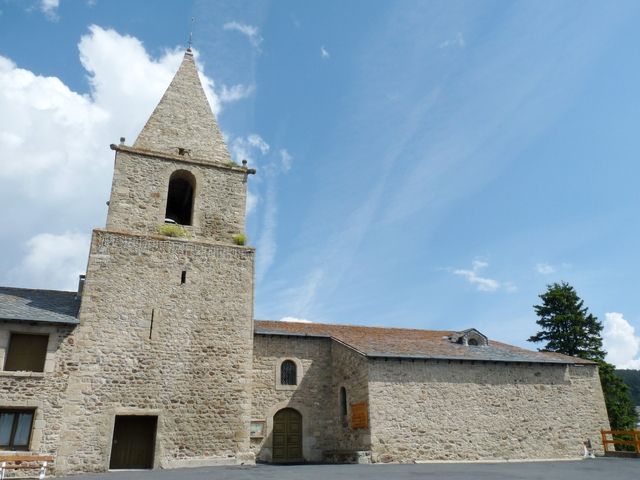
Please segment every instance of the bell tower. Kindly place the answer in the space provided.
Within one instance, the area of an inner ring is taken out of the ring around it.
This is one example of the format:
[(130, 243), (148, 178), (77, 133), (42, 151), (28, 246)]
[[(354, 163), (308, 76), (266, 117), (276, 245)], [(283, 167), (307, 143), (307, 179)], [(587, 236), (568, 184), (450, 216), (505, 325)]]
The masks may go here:
[(159, 233), (164, 222), (181, 224), (188, 239), (231, 243), (234, 236), (244, 232), (247, 175), (255, 171), (234, 164), (230, 156), (202, 87), (192, 52), (187, 50), (180, 68), (132, 147), (111, 145), (116, 154), (114, 173), (106, 229), (153, 235)]
[(101, 471), (111, 468), (163, 468), (253, 462), (249, 441), (253, 331), (254, 248), (238, 244), (244, 229), (247, 178), (256, 171), (233, 164), (199, 79), (193, 55), (189, 48), (173, 80), (133, 145), (110, 145), (115, 152), (114, 173), (106, 227), (93, 232), (76, 340), (77, 369), (70, 374), (64, 417), (66, 421), (57, 464), (62, 473)]

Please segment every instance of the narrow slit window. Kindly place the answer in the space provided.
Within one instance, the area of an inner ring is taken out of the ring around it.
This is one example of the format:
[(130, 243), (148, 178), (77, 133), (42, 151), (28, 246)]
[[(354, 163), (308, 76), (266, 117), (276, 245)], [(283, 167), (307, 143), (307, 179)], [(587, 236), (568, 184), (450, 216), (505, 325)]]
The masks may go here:
[(149, 339), (152, 339), (153, 329), (154, 321), (154, 317), (155, 309), (152, 309), (151, 314), (150, 320)]
[(181, 276), (181, 284), (185, 284), (186, 282), (186, 277), (187, 273), (186, 271), (182, 271)]
[(281, 385), (297, 385), (297, 368), (295, 362), (288, 360), (284, 360), (281, 365)]
[(165, 218), (165, 223), (176, 223), (182, 225), (192, 225), (193, 208), (195, 187), (196, 186), (195, 177), (189, 172), (185, 170), (178, 170), (171, 175), (169, 182)]
[(340, 409), (341, 415), (342, 417), (346, 417), (348, 412), (347, 411), (347, 393), (345, 387), (341, 387), (340, 390)]

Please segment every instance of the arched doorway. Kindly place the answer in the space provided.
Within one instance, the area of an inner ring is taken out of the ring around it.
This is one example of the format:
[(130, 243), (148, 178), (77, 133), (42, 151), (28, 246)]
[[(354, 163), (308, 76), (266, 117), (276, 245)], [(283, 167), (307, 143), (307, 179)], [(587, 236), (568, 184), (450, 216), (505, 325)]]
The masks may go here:
[(304, 460), (302, 450), (302, 416), (297, 410), (290, 408), (285, 408), (280, 410), (274, 415), (273, 426), (272, 462), (276, 463), (285, 463), (300, 462)]

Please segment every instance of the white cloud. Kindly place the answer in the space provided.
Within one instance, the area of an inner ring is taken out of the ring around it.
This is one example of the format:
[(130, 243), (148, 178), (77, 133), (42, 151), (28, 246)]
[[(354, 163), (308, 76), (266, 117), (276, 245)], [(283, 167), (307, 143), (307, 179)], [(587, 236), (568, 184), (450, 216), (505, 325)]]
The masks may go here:
[(259, 150), (263, 155), (269, 152), (270, 147), (259, 134), (250, 134), (247, 138), (248, 143), (253, 147)]
[(287, 316), (282, 318), (278, 321), (284, 322), (301, 323), (314, 323), (311, 321), (306, 319)]
[[(237, 137), (227, 142), (229, 147), (230, 152), (235, 161), (239, 164), (246, 159), (248, 163), (255, 166), (258, 162), (258, 158), (267, 154), (271, 150), (269, 145), (259, 134), (253, 133), (245, 137)], [(247, 192), (247, 198), (245, 212), (247, 215), (254, 212), (260, 197), (255, 191), (256, 187), (252, 181)]]
[(438, 48), (442, 49), (450, 47), (456, 47), (461, 48), (465, 46), (465, 40), (463, 34), (459, 31), (452, 39), (448, 39), (439, 44)]
[[(81, 62), (88, 72), (91, 89), (90, 95), (82, 95), (71, 90), (57, 78), (40, 76), (18, 67), (7, 58), (0, 57), (0, 111), (4, 112), (0, 119), (0, 157), (4, 158), (0, 178), (21, 178), (21, 187), (39, 196), (45, 193), (59, 197), (78, 193), (78, 188), (99, 180), (97, 175), (110, 177), (105, 169), (111, 167), (112, 154), (106, 147), (109, 141), (125, 136), (131, 143), (152, 111), (177, 70), (183, 55), (179, 50), (168, 51), (158, 60), (151, 59), (138, 39), (92, 25), (89, 34), (82, 37), (79, 46)], [(222, 88), (224, 99), (213, 90), (214, 81), (203, 75), (203, 82), (214, 111), (218, 113), (223, 102), (237, 99), (243, 87)], [(24, 159), (28, 159), (29, 168), (24, 169)]]
[(243, 160), (247, 160), (249, 164), (255, 164), (257, 160), (258, 156), (267, 154), (270, 149), (269, 145), (260, 135), (253, 133), (245, 137), (237, 137), (232, 140), (229, 145), (231, 153), (237, 163), (241, 163)]
[(12, 273), (18, 282), (28, 279), (31, 287), (47, 287), (53, 284), (62, 289), (72, 290), (76, 288), (79, 274), (84, 273), (86, 268), (90, 239), (90, 235), (73, 232), (66, 232), (59, 235), (47, 233), (43, 233), (36, 235), (27, 241), (26, 246), (27, 253), (20, 264)]
[(260, 44), (262, 43), (263, 39), (260, 35), (258, 27), (237, 22), (238, 21), (232, 21), (224, 24), (223, 27), (224, 30), (236, 31), (246, 36), (254, 47), (259, 48)]
[(324, 267), (317, 267), (312, 270), (309, 273), (304, 279), (285, 291), (285, 296), (287, 300), (287, 309), (305, 317), (308, 311), (312, 308), (320, 289), (321, 289), (326, 278), (326, 272)]
[(230, 102), (239, 100), (247, 97), (253, 94), (256, 88), (252, 85), (248, 86), (238, 84), (231, 87), (227, 87), (226, 85), (222, 85), (220, 92), (220, 98), (222, 102)]
[[(41, 76), (19, 67), (8, 58), (0, 56), (0, 155), (3, 163), (0, 172), (0, 203), (13, 206), (10, 213), (13, 218), (28, 218), (31, 222), (22, 222), (16, 227), (12, 241), (25, 242), (35, 234), (30, 225), (38, 224), (40, 231), (55, 231), (86, 232), (103, 221), (104, 205), (109, 195), (113, 154), (107, 146), (122, 136), (131, 144), (158, 102), (179, 66), (184, 53), (181, 47), (166, 51), (158, 58), (152, 58), (138, 39), (93, 24), (79, 42), (80, 60), (88, 75), (89, 93), (83, 94), (73, 91), (58, 78)], [(217, 87), (213, 80), (200, 71), (201, 79), (214, 112), (218, 113), (224, 103), (236, 100), (251, 91), (250, 87)], [(19, 259), (6, 259), (0, 272), (0, 280), (14, 278), (7, 272), (19, 263)], [(52, 275), (46, 284), (38, 285), (57, 289), (66, 284), (58, 275)], [(31, 268), (36, 282), (42, 277)], [(28, 284), (28, 278), (21, 276), (21, 282)], [(55, 223), (55, 227), (47, 228), (47, 222)], [(9, 246), (5, 244), (0, 246), (6, 252)]]
[(603, 345), (607, 353), (607, 361), (613, 364), (618, 368), (631, 369), (640, 369), (640, 337), (636, 335), (635, 328), (624, 318), (622, 313), (612, 312), (607, 312), (605, 316), (603, 334)]
[(491, 292), (496, 291), (501, 288), (503, 288), (508, 292), (513, 292), (517, 290), (517, 286), (510, 282), (501, 283), (494, 279), (486, 277), (480, 276), (479, 272), (489, 266), (488, 262), (476, 259), (472, 263), (472, 269), (457, 269), (453, 270), (453, 273), (466, 279), (471, 284), (476, 286), (477, 290), (485, 292)]
[(330, 58), (330, 54), (327, 49), (323, 46), (321, 46), (320, 49), (320, 55), (322, 59), (328, 59)]
[(254, 211), (258, 202), (259, 199), (257, 195), (250, 190), (247, 190), (246, 205), (245, 210), (245, 214), (248, 215)]
[(292, 167), (293, 159), (292, 155), (285, 149), (282, 149), (278, 152), (280, 153), (281, 165), (282, 169), (285, 173), (289, 171)]
[[(261, 169), (264, 174), (258, 182), (251, 182), (247, 193), (246, 214), (254, 213), (259, 199), (263, 204), (260, 231), (257, 242), (256, 281), (261, 282), (274, 261), (277, 250), (276, 234), (278, 213), (277, 202), (277, 178), (280, 173), (286, 173), (291, 167), (293, 158), (286, 149), (277, 150), (277, 155), (269, 155), (271, 147), (259, 134), (251, 133), (251, 134), (234, 138), (228, 143), (232, 156), (238, 164), (245, 160), (251, 165), (261, 164)], [(257, 195), (256, 190), (262, 184), (265, 190), (261, 196)]]
[(53, 21), (57, 21), (59, 17), (58, 16), (57, 10), (59, 6), (59, 0), (41, 0), (39, 7), (41, 11), (45, 14), (48, 19)]
[(275, 175), (275, 171), (268, 171), (266, 177), (266, 191), (261, 230), (257, 245), (256, 272), (256, 283), (260, 283), (268, 270), (274, 262), (277, 249), (276, 236), (277, 220), (278, 212), (276, 194)]
[(535, 270), (539, 273), (545, 275), (551, 274), (556, 272), (556, 268), (554, 266), (547, 263), (537, 263), (535, 267)]

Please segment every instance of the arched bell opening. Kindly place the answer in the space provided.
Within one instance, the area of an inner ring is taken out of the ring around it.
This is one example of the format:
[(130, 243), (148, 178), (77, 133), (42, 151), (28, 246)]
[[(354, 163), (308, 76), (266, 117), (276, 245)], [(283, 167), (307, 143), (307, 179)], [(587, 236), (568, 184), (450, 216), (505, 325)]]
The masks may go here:
[(194, 194), (196, 185), (195, 177), (189, 172), (185, 170), (179, 170), (172, 173), (169, 182), (165, 218), (165, 223), (176, 223), (182, 225), (192, 225), (193, 219)]

